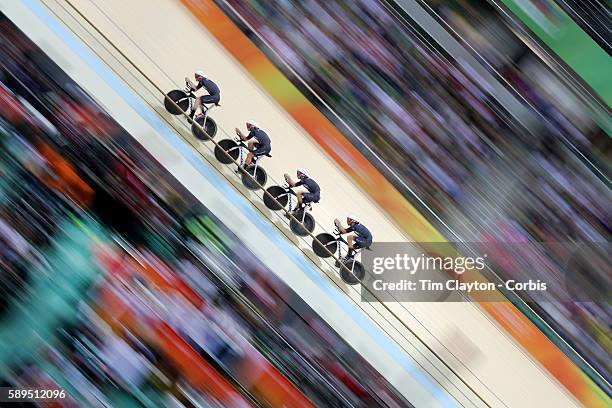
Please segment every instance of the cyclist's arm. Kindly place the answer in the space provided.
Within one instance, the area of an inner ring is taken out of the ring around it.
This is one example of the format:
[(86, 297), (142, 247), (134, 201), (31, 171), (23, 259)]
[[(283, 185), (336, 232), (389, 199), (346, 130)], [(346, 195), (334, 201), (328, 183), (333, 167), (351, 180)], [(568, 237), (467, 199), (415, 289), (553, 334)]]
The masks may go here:
[(302, 184), (297, 184), (301, 182), (302, 181), (295, 182), (294, 183), (289, 175), (290, 174), (285, 173), (284, 176), (285, 180), (291, 187), (295, 187), (300, 185)]
[(251, 137), (250, 132), (248, 135), (244, 135), (239, 128), (235, 128), (236, 133), (239, 138), (243, 141), (249, 140)]
[(344, 234), (348, 233), (352, 231), (352, 227), (350, 227), (344, 228), (341, 223), (338, 219), (335, 219), (334, 222), (335, 225), (338, 230), (341, 234)]

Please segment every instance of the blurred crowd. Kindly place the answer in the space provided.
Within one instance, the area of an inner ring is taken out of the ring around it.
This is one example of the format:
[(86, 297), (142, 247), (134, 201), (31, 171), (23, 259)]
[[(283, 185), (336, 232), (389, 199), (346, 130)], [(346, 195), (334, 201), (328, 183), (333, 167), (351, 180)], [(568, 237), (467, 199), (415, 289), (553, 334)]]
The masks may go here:
[(64, 388), (68, 396), (61, 406), (251, 406), (411, 406), (404, 398), (295, 294), (251, 254), (244, 245), (166, 171), (56, 65), (2, 15), (0, 22), (0, 289), (0, 385)]
[[(528, 107), (539, 119), (541, 126), (535, 134), (517, 127), (491, 95), (491, 86), (463, 61), (452, 60), (429, 40), (423, 29), (397, 17), (397, 11), (379, 0), (339, 1), (306, 0), (300, 1), (228, 0), (231, 9), (218, 2), (249, 33), (254, 30), (265, 41), (265, 45), (251, 35), (275, 61), (283, 60), (289, 67), (278, 65), (317, 105), (322, 99), (355, 133), (344, 131), (350, 140), (362, 139), (431, 208), (466, 242), (500, 242), (523, 243), (519, 252), (495, 251), (495, 271), (503, 277), (543, 277), (546, 282), (566, 281), (566, 271), (553, 252), (543, 252), (539, 242), (585, 242), (610, 243), (609, 203), (612, 197), (609, 182), (609, 138), (593, 123), (573, 115), (561, 106), (541, 76), (526, 74), (520, 64), (496, 50), (490, 33), (480, 34), (477, 48), (493, 69), (528, 102)], [(606, 358), (612, 351), (609, 303), (572, 302), (565, 299), (540, 305), (540, 312), (554, 328), (560, 330), (567, 341), (609, 378), (610, 366)], [(472, 42), (478, 32), (472, 25), (480, 19), (478, 10), (463, 1), (435, 2), (431, 6), (455, 28), (454, 36)], [(589, 270), (593, 285), (609, 289), (609, 246), (603, 245), (590, 257), (581, 259), (580, 270)], [(520, 256), (538, 263), (518, 267), (507, 260)], [(526, 47), (507, 32), (502, 41), (513, 41), (525, 59)], [(396, 187), (409, 199), (413, 199), (412, 192), (397, 182)], [(343, 130), (348, 128), (323, 107), (323, 111)], [(371, 160), (392, 183), (395, 179), (375, 160)], [(587, 163), (579, 151), (596, 164)], [(544, 79), (555, 75), (545, 72)]]

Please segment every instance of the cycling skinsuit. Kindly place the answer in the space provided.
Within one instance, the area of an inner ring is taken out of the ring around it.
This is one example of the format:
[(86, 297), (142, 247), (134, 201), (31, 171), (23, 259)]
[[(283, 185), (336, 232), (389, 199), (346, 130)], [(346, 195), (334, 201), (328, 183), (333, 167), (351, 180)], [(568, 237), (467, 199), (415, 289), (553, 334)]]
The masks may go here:
[(372, 243), (373, 238), (371, 232), (363, 225), (359, 223), (349, 227), (346, 232), (356, 232), (355, 245), (355, 249), (360, 248), (368, 248)]
[(208, 95), (203, 95), (201, 98), (201, 102), (210, 104), (213, 103), (219, 103), (220, 99), (220, 88), (211, 80), (206, 78), (198, 82), (196, 90), (203, 87), (208, 93)]
[(303, 203), (313, 202), (316, 203), (320, 200), (320, 188), (318, 184), (312, 179), (308, 177), (304, 177), (304, 178), (297, 182), (294, 186), (303, 186), (309, 191), (303, 194)]
[(247, 137), (247, 141), (254, 137), (257, 141), (256, 148), (253, 153), (256, 157), (267, 154), (271, 153), (271, 141), (269, 137), (263, 130), (257, 128), (251, 131), (250, 131)]

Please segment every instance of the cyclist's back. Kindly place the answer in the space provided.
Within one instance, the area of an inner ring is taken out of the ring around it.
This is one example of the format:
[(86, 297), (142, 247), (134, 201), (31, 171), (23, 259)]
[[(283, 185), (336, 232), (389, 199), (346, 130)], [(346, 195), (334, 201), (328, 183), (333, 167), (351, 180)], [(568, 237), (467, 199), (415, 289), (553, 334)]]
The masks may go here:
[[(220, 90), (218, 86), (211, 80), (207, 78), (201, 78), (197, 83), (197, 87), (196, 89), (204, 88), (208, 93), (210, 97), (217, 97), (216, 98), (216, 102), (217, 104), (220, 100)], [(211, 102), (213, 98), (210, 98)]]

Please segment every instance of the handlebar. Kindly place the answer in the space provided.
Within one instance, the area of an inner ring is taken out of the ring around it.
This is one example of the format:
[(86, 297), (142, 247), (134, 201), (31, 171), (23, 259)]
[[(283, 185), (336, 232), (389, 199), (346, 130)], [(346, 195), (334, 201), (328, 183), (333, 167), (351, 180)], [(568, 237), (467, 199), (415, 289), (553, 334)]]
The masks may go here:
[(193, 84), (189, 78), (185, 77), (185, 84), (186, 86), (184, 90), (187, 93), (191, 93), (195, 90)]
[(248, 152), (249, 150), (248, 145), (245, 144), (243, 140), (240, 139), (240, 137), (236, 137), (234, 140), (238, 145), (239, 146), (245, 148)]
[(286, 190), (286, 192), (295, 196), (297, 195), (293, 190), (291, 186), (286, 182), (284, 183), (283, 183), (281, 187)]
[(341, 223), (336, 218), (334, 221), (334, 224), (337, 230), (340, 231), (341, 227)]

